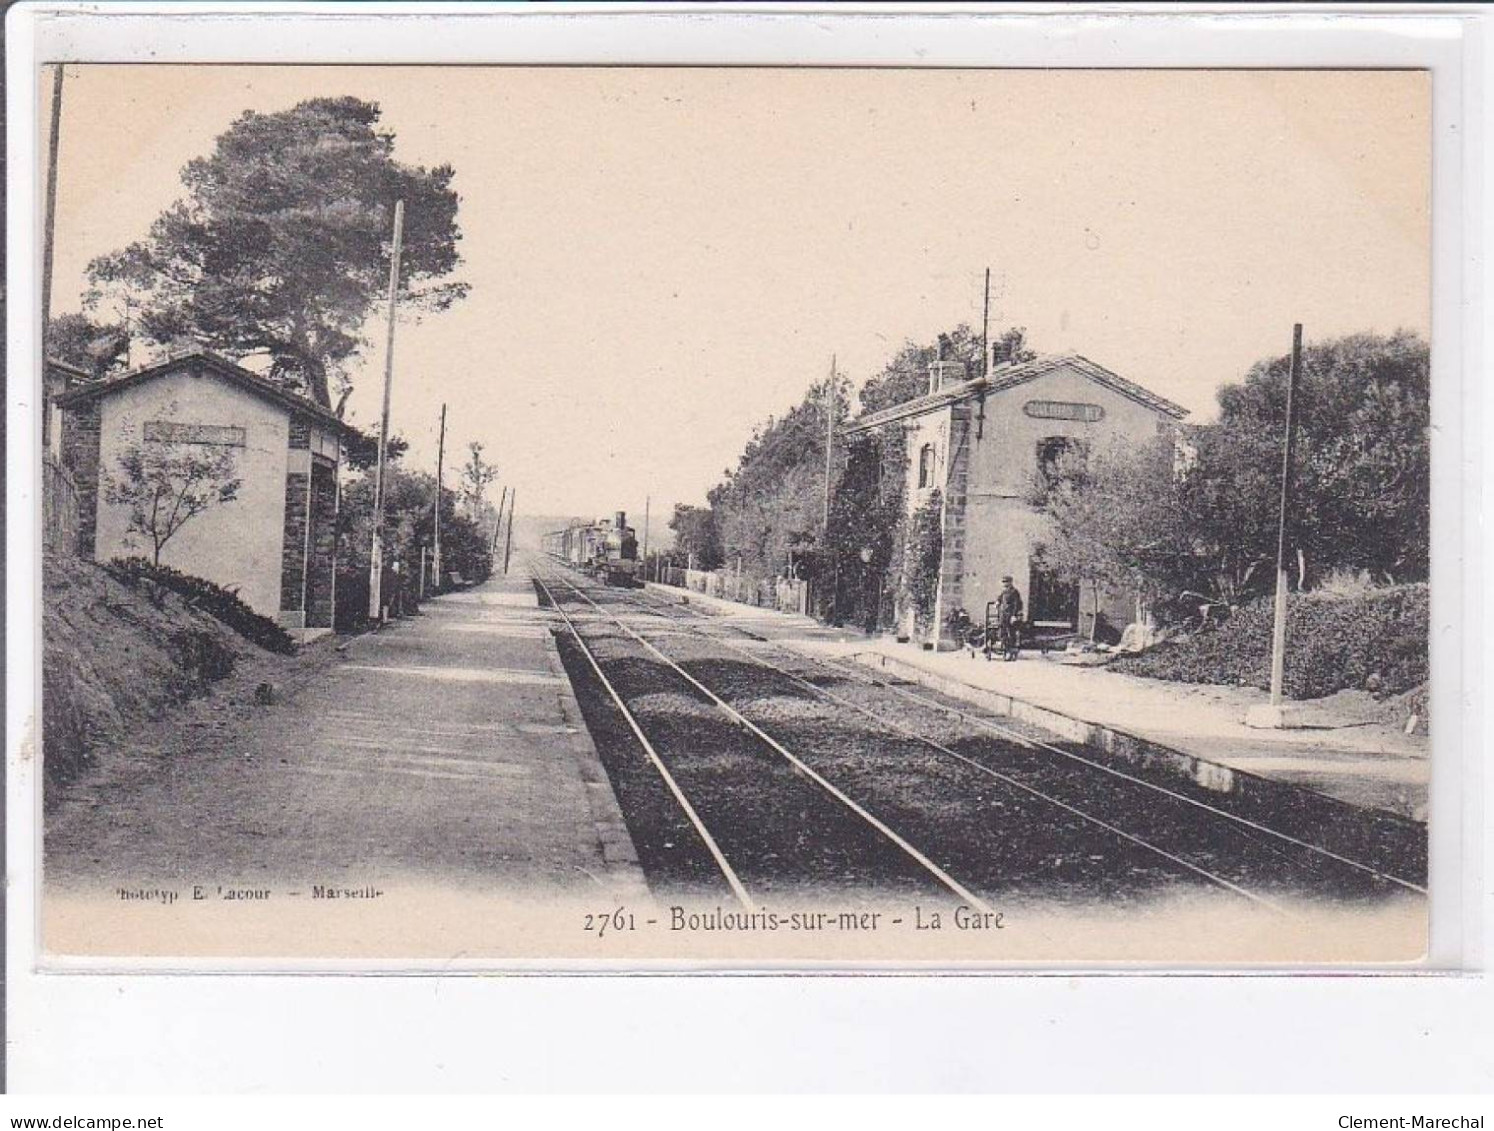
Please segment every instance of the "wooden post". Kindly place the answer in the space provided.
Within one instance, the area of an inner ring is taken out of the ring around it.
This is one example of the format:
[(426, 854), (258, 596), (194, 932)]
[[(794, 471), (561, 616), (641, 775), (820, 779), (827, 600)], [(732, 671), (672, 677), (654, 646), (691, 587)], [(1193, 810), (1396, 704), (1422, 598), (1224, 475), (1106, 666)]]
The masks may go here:
[(1295, 324), (1288, 381), (1278, 531), (1276, 592), (1274, 610), (1270, 699), (1272, 707), (1280, 707), (1283, 701), (1288, 576), (1286, 567), (1288, 530), (1292, 501), (1294, 452), (1296, 435), (1296, 396), (1300, 373), (1302, 324)]
[(438, 457), (436, 479), (436, 494), (434, 518), (433, 558), (436, 592), (440, 592), (443, 581), (443, 569), (441, 545), (441, 514), (445, 427), (447, 406), (444, 402), (441, 408), (438, 444)]
[(651, 495), (646, 495), (645, 512), (645, 527), (643, 545), (643, 556), (644, 580), (648, 581), (648, 556), (651, 510)]
[(426, 593), (426, 558), (427, 550), (423, 543), (420, 547), (419, 582), (418, 591), (420, 600), (424, 601)]
[(402, 238), (404, 205), (402, 200), (395, 205), (388, 297), (388, 321), (385, 375), (376, 472), (373, 533), (371, 552), (369, 599), (369, 618), (375, 621), (382, 621), (382, 579), (383, 557), (382, 525), (384, 514), (384, 477), (387, 447), (393, 370), (393, 358)]

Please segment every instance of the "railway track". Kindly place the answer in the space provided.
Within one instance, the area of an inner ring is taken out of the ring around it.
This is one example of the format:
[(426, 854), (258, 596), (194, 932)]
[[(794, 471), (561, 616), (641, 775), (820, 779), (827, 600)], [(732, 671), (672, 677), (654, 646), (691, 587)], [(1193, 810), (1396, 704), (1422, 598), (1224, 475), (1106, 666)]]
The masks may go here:
[[(935, 890), (983, 911), (995, 900), (1104, 898), (1109, 903), (1206, 888), (1254, 907), (1282, 913), (1295, 898), (1352, 898), (1423, 890), (1415, 883), (1063, 749), (1056, 744), (834, 663), (746, 635), (735, 641), (704, 617), (654, 595), (583, 588), (546, 563), (534, 573), (576, 648), (690, 828), (691, 836), (739, 901), (753, 907), (755, 891), (776, 894), (797, 885), (908, 894)], [(662, 693), (715, 717), (715, 732), (696, 714), (694, 742), (649, 704)], [(703, 766), (706, 745), (716, 752), (714, 771)]]
[[(663, 670), (638, 670), (632, 660), (586, 632), (563, 603), (565, 590), (536, 576), (586, 665), (679, 810), (684, 821), (672, 823), (656, 812), (631, 826), (642, 857), (653, 857), (652, 879), (662, 872), (666, 886), (705, 895), (714, 894), (684, 842), (690, 837), (707, 854), (716, 874), (742, 906), (753, 910), (763, 897), (809, 894), (826, 889), (920, 897), (946, 892), (979, 907), (985, 906), (933, 864), (886, 835), (873, 817), (821, 781), (786, 748), (774, 746), (722, 700), (710, 709), (722, 717), (717, 725), (689, 709), (689, 700), (711, 692), (664, 657)], [(609, 765), (626, 811), (643, 790)], [(580, 589), (561, 577), (558, 585), (584, 597)], [(649, 809), (646, 795), (636, 808)], [(670, 714), (685, 721), (665, 721)]]
[[(946, 716), (970, 727), (1017, 743), (1028, 749), (1105, 776), (1142, 791), (1137, 797), (1153, 796), (1168, 803), (1190, 807), (1293, 852), (1299, 852), (1326, 868), (1342, 868), (1378, 885), (1424, 896), (1427, 892), (1422, 871), (1411, 868), (1412, 875), (1403, 875), (1387, 864), (1363, 860), (1311, 840), (1282, 831), (1195, 794), (1148, 779), (1018, 727), (997, 722), (969, 709), (909, 690), (908, 685), (879, 678), (852, 665), (817, 658), (727, 625), (722, 633), (710, 618), (693, 612), (672, 601), (645, 593), (643, 602), (629, 596), (622, 599), (678, 619), (688, 619), (696, 630), (708, 634), (726, 647), (770, 664), (760, 653), (765, 647), (787, 658), (801, 670), (772, 664), (791, 678), (811, 685), (828, 699), (844, 700), (804, 677), (804, 668), (890, 695), (921, 710)], [(904, 720), (880, 714), (881, 722), (896, 729), (907, 729)], [(750, 642), (747, 646), (726, 637), (728, 632)], [(854, 709), (865, 711), (866, 706), (852, 703)]]

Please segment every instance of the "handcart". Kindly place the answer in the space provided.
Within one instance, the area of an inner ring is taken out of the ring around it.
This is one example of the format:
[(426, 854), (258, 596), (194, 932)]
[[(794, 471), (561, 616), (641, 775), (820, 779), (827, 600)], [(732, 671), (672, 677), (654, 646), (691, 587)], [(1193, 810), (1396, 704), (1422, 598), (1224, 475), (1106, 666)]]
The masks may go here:
[(1014, 618), (1003, 623), (998, 612), (999, 600), (987, 601), (985, 616), (984, 635), (984, 655), (988, 661), (999, 654), (1004, 661), (1013, 661), (1017, 659), (1022, 640), (1022, 622)]

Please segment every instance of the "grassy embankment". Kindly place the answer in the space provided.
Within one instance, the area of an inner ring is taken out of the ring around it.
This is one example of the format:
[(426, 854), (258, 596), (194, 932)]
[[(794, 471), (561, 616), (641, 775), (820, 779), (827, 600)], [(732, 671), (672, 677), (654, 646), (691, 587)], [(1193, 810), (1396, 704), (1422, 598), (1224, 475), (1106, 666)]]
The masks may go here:
[(67, 555), (46, 555), (43, 577), (43, 760), (49, 804), (57, 786), (72, 780), (142, 725), (158, 719), (176, 705), (204, 694), (236, 671), (253, 676), (271, 674), (289, 660), (247, 640), (200, 607), (202, 599), (182, 595), (140, 577), (124, 580), (104, 567)]

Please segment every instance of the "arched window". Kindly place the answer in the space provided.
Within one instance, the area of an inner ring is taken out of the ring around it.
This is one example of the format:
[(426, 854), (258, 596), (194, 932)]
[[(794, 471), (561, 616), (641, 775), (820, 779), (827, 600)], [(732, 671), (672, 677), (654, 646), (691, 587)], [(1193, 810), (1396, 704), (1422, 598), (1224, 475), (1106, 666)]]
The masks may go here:
[(927, 443), (920, 449), (918, 485), (921, 489), (934, 486), (935, 470), (935, 446), (931, 443)]

